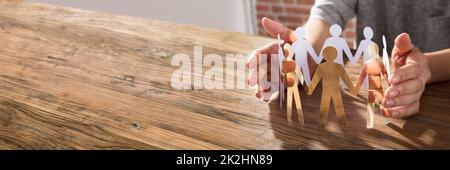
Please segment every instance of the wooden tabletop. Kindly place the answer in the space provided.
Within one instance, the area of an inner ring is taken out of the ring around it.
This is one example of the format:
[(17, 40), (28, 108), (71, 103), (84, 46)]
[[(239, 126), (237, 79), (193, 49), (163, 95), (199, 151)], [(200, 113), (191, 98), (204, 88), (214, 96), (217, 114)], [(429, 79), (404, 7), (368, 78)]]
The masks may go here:
[[(11, 3), (1, 2), (0, 10), (0, 149), (435, 149), (450, 149), (450, 81), (427, 86), (422, 98), (420, 114), (403, 120), (393, 120), (394, 124), (386, 125), (380, 115), (375, 118), (375, 129), (365, 129), (366, 101), (364, 92), (355, 97), (343, 91), (348, 127), (345, 131), (338, 127), (334, 109), (330, 110), (328, 123), (325, 129), (318, 128), (317, 123), (320, 101), (320, 86), (311, 97), (300, 91), (306, 125), (302, 126), (297, 122), (287, 123), (285, 110), (281, 111), (277, 102), (267, 104), (257, 99), (251, 89), (241, 90), (175, 90), (170, 85), (171, 74), (178, 68), (171, 66), (172, 55), (184, 52), (192, 57), (195, 45), (203, 46), (203, 54), (215, 53), (224, 56), (229, 53), (249, 54), (253, 49), (275, 40), (242, 34), (202, 28), (168, 22), (121, 16), (34, 3)], [(346, 66), (354, 83), (361, 65)]]

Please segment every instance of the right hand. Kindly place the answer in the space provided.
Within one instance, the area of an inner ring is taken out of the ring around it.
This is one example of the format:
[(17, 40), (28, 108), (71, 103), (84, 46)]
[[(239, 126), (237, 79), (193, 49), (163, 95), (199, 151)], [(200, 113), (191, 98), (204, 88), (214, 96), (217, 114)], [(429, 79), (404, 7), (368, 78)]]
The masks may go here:
[[(273, 42), (252, 52), (247, 62), (247, 67), (249, 68), (250, 72), (249, 80), (248, 81), (250, 86), (256, 86), (257, 88), (255, 93), (256, 97), (257, 97), (267, 102), (274, 98), (274, 94), (277, 94), (278, 89), (273, 90), (272, 91), (270, 87), (265, 90), (261, 85), (259, 80), (266, 77), (260, 77), (259, 70), (259, 63), (266, 62), (268, 67), (266, 67), (270, 69), (271, 54), (278, 54), (278, 46), (277, 42)], [(262, 18), (262, 24), (265, 29), (269, 34), (275, 38), (280, 34), (280, 38), (286, 43), (291, 43), (296, 40), (294, 31), (289, 29), (283, 25), (267, 18)], [(268, 60), (264, 61), (260, 61), (258, 57), (262, 54), (266, 54)], [(266, 75), (262, 75), (267, 77), (267, 81), (270, 82), (271, 73), (269, 69), (268, 69)], [(257, 65), (250, 65), (251, 61), (257, 63)], [(250, 79), (257, 80), (255, 81), (250, 81)], [(280, 80), (273, 80), (278, 82)], [(266, 91), (268, 93), (262, 93)], [(257, 60), (255, 61), (251, 60)]]
[(431, 79), (431, 74), (427, 57), (413, 44), (409, 35), (405, 33), (401, 33), (396, 39), (392, 54), (392, 58), (394, 61), (394, 66), (396, 69), (394, 70), (390, 79), (390, 87), (385, 92), (383, 102), (383, 106), (389, 110), (389, 116), (396, 118), (401, 118), (417, 114), (420, 110), (420, 100), (423, 92), (424, 92), (426, 84)]

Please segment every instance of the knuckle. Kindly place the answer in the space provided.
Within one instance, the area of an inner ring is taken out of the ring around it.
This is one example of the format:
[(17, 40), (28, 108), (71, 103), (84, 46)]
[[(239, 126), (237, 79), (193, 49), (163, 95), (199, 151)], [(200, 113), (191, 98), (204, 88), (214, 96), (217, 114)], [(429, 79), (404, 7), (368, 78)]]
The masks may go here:
[(405, 75), (409, 75), (409, 77), (418, 77), (416, 76), (420, 74), (420, 69), (419, 65), (415, 62), (412, 62), (407, 65), (409, 65), (407, 69), (403, 69), (404, 76)]

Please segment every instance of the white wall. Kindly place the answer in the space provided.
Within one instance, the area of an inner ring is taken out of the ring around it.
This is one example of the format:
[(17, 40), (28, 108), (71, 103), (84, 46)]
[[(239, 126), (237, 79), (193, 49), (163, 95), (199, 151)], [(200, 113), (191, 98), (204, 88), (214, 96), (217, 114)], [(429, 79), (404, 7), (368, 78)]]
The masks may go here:
[(255, 29), (253, 22), (254, 18), (253, 12), (253, 0), (30, 0), (32, 1), (59, 5), (78, 8), (107, 12), (111, 13), (149, 18), (163, 20), (172, 21), (185, 24), (189, 24), (206, 27), (253, 34)]

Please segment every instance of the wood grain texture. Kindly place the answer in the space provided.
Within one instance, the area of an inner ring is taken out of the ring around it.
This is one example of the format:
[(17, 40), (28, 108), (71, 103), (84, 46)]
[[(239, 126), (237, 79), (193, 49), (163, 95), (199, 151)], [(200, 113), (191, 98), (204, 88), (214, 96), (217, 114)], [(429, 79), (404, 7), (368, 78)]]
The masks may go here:
[[(34, 3), (15, 3), (1, 2), (0, 10), (0, 149), (417, 149), (450, 148), (450, 81), (428, 86), (421, 100), (422, 104), (420, 114), (404, 121), (394, 120), (394, 125), (386, 126), (378, 115), (375, 120), (375, 128), (369, 131), (365, 129), (366, 101), (364, 92), (354, 98), (347, 92), (342, 92), (349, 129), (341, 130), (338, 126), (334, 111), (330, 108), (328, 124), (324, 130), (317, 127), (321, 90), (320, 85), (312, 97), (300, 90), (306, 126), (300, 126), (295, 117), (292, 123), (286, 122), (286, 110), (280, 111), (278, 102), (267, 104), (256, 99), (252, 90), (174, 90), (169, 86), (171, 74), (178, 68), (170, 65), (173, 54), (185, 53), (193, 57), (193, 46), (203, 45), (203, 54), (216, 53), (221, 55), (241, 53), (246, 54), (256, 48), (273, 40), (236, 33), (226, 32), (167, 22), (128, 17)], [(361, 65), (346, 66), (354, 83)]]

